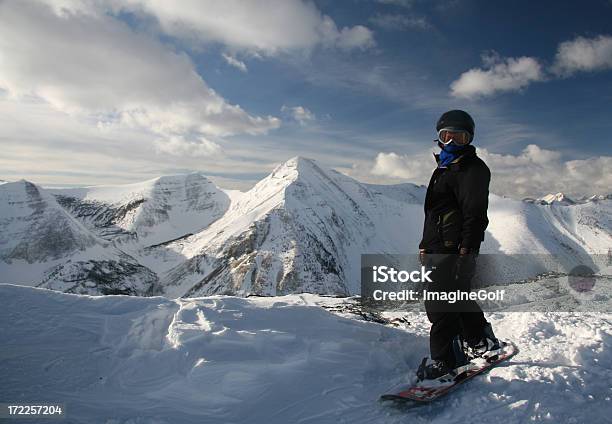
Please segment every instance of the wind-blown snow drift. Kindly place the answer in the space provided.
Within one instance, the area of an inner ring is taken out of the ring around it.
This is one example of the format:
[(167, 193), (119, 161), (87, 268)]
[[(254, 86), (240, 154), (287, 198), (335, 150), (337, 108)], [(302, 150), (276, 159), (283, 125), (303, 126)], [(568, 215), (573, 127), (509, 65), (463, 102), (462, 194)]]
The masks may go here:
[(427, 352), (428, 322), (423, 314), (405, 314), (410, 324), (399, 329), (337, 316), (315, 305), (337, 304), (346, 300), (303, 295), (262, 298), (212, 297), (170, 300), (162, 297), (145, 298), (122, 296), (95, 297), (65, 294), (42, 289), (0, 284), (0, 376), (0, 400), (12, 402), (60, 402), (66, 405), (68, 423), (318, 423), (489, 422), (520, 423), (529, 421), (564, 422), (601, 422), (607, 420), (612, 406), (612, 329), (611, 314), (559, 313), (496, 313), (488, 316), (500, 337), (515, 340), (521, 352), (508, 363), (472, 381), (432, 406), (406, 412), (378, 402), (378, 396), (391, 386), (413, 378), (414, 366)]

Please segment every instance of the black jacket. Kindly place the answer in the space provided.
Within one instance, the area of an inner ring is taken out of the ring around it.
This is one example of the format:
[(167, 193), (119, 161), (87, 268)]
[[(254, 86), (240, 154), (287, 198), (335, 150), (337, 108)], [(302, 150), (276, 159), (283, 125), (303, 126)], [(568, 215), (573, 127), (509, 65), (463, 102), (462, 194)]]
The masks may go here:
[[(419, 245), (419, 249), (425, 249), (433, 253), (440, 252), (457, 251), (459, 247), (478, 249), (484, 238), (484, 234), (489, 222), (487, 215), (490, 175), (490, 170), (484, 162), (476, 156), (476, 152), (474, 146), (468, 145), (459, 159), (445, 168), (435, 168), (429, 183), (424, 205), (425, 215), (423, 238)], [(435, 155), (438, 162), (439, 156)]]

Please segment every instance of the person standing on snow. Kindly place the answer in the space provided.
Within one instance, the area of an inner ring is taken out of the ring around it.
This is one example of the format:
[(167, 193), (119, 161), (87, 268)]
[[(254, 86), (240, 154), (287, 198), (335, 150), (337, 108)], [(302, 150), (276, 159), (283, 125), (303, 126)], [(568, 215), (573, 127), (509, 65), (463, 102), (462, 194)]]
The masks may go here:
[[(425, 214), (423, 237), (419, 245), (420, 262), (432, 268), (432, 281), (426, 290), (444, 292), (469, 291), (479, 249), (489, 222), (487, 217), (490, 171), (471, 144), (474, 137), (475, 124), (470, 115), (463, 110), (451, 110), (442, 115), (436, 125), (438, 136), (437, 143), (441, 150), (440, 154), (434, 155), (438, 166), (434, 171), (429, 183), (424, 206)], [(419, 380), (434, 379), (449, 373), (468, 362), (468, 356), (479, 356), (488, 351), (499, 349), (500, 345), (478, 304), (474, 301), (459, 301), (452, 305), (446, 302), (425, 300), (425, 308), (431, 324), (430, 337), (430, 349), (431, 359), (424, 358), (417, 372)]]

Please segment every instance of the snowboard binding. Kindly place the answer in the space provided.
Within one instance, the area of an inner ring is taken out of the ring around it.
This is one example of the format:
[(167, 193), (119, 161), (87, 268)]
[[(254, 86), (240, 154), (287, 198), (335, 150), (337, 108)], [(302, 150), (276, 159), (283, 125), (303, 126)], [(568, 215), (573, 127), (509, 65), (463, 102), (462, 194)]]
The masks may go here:
[(417, 370), (417, 377), (418, 381), (433, 380), (439, 379), (446, 376), (451, 379), (456, 378), (460, 373), (466, 371), (462, 368), (470, 364), (470, 359), (463, 348), (462, 340), (460, 336), (455, 336), (452, 342), (453, 362), (436, 359), (437, 360), (432, 360), (427, 357), (423, 358)]
[(472, 360), (476, 358), (488, 358), (500, 353), (503, 347), (504, 343), (499, 341), (493, 332), (491, 324), (487, 323), (484, 328), (482, 337), (480, 339), (469, 341), (461, 340), (462, 348), (469, 360)]

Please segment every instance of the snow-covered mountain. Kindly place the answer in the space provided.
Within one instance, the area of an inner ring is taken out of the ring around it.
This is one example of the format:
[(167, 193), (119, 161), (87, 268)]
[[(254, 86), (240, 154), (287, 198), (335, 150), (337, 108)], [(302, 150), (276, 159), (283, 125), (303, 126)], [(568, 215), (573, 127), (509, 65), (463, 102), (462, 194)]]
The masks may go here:
[(545, 205), (557, 204), (570, 205), (580, 203), (595, 202), (608, 199), (612, 199), (612, 194), (605, 195), (601, 194), (588, 196), (584, 196), (577, 199), (572, 199), (563, 193), (559, 192), (557, 193), (550, 193), (544, 196), (535, 199), (533, 198), (524, 198), (523, 201), (530, 203), (537, 203)]
[[(407, 251), (419, 241), (417, 227), (424, 194), (423, 188), (408, 184), (397, 187), (371, 186), (363, 184), (338, 172), (322, 168), (314, 161), (302, 158), (293, 158), (280, 166), (236, 201), (222, 218), (198, 234), (162, 248), (187, 259), (163, 274), (161, 278), (168, 294), (191, 296), (226, 293), (275, 295), (297, 292), (309, 292), (344, 295), (358, 291), (361, 253), (398, 252)], [(404, 234), (398, 238), (398, 230)]]
[(24, 180), (18, 182), (3, 184), (0, 188), (0, 204), (2, 208), (1, 235), (0, 244), (1, 248), (0, 255), (4, 260), (24, 260), (30, 263), (41, 261), (57, 259), (68, 256), (77, 251), (82, 251), (96, 244), (96, 239), (75, 219), (68, 214), (56, 203), (54, 198), (35, 185)]
[[(600, 266), (604, 256), (612, 245), (612, 199), (605, 199), (598, 201), (587, 201), (576, 203), (553, 202), (549, 204), (522, 202), (490, 194), (488, 215), (490, 221), (480, 253), (496, 253), (530, 255), (532, 260), (537, 261), (536, 255), (553, 255), (562, 263), (566, 264), (565, 268), (568, 272), (573, 265), (584, 264), (595, 270)], [(525, 255), (521, 260), (530, 260)]]
[(23, 180), (0, 185), (0, 282), (8, 282), (45, 287), (58, 290), (77, 293), (95, 293), (110, 294), (117, 293), (145, 295), (157, 293), (157, 276), (132, 257), (92, 234), (82, 224), (59, 205), (53, 196), (34, 184)]
[[(200, 173), (160, 178), (137, 184), (49, 190), (59, 202), (48, 201), (56, 210), (55, 214), (79, 226), (79, 243), (93, 238), (97, 246), (107, 243), (114, 252), (134, 258), (134, 263), (155, 273), (160, 292), (170, 297), (216, 294), (273, 295), (302, 292), (342, 295), (359, 293), (360, 255), (364, 253), (415, 253), (421, 237), (425, 187), (407, 184), (389, 186), (364, 184), (306, 158), (296, 157), (279, 166), (246, 193), (219, 189)], [(561, 194), (549, 203), (541, 201), (519, 201), (491, 194), (489, 212), (490, 224), (480, 253), (559, 255), (569, 262), (590, 264), (592, 254), (605, 254), (612, 245), (612, 198), (601, 196), (570, 203)], [(44, 241), (34, 222), (22, 220), (15, 231), (27, 234), (31, 243)], [(11, 233), (14, 223), (4, 208), (0, 217)], [(66, 259), (79, 249), (64, 248), (59, 242), (59, 251)], [(20, 274), (12, 273), (1, 281), (22, 282)], [(530, 275), (539, 269), (536, 265), (521, 269)], [(8, 256), (0, 265), (0, 272), (7, 268)], [(29, 278), (30, 284), (40, 284), (33, 278)]]
[[(360, 277), (360, 255), (364, 253), (414, 253), (421, 238), (425, 187), (408, 184), (385, 186), (364, 184), (332, 170), (326, 169), (309, 159), (294, 158), (279, 167), (233, 204), (224, 216), (202, 232), (158, 249), (157, 258), (162, 261), (167, 253), (186, 260), (173, 267), (159, 268), (162, 285), (169, 296), (193, 296), (219, 293), (242, 294), (281, 294), (301, 291), (330, 294), (358, 294)], [(505, 198), (491, 194), (489, 216), (491, 221), (481, 253), (557, 255), (568, 264), (585, 263), (594, 267), (592, 255), (605, 253), (612, 244), (612, 201), (606, 200), (569, 205), (557, 202), (551, 205), (533, 204)], [(525, 266), (507, 278), (533, 276), (543, 268), (539, 257), (521, 258)], [(496, 263), (495, 270), (509, 265)]]
[(540, 203), (545, 204), (550, 204), (557, 203), (566, 205), (570, 205), (576, 203), (562, 192), (559, 192), (555, 194), (550, 193), (547, 195), (537, 199)]
[(230, 203), (228, 195), (217, 187), (201, 173), (192, 173), (187, 175), (165, 176), (140, 183), (114, 186), (101, 186), (67, 189), (49, 189), (57, 198), (58, 202), (96, 234), (105, 239), (117, 242), (133, 241), (145, 246), (153, 245), (194, 233), (204, 228), (224, 214)]
[(216, 296), (193, 299), (142, 298), (122, 296), (92, 297), (0, 284), (0, 334), (2, 347), (0, 399), (21, 404), (60, 402), (66, 407), (66, 421), (74, 424), (89, 423), (331, 423), (510, 423), (541, 422), (578, 423), (608, 423), (611, 409), (612, 365), (612, 315), (588, 313), (495, 313), (486, 315), (500, 338), (514, 340), (520, 351), (516, 357), (472, 381), (432, 405), (410, 410), (377, 401), (380, 395), (396, 385), (415, 381), (415, 366), (428, 354), (429, 323), (425, 314), (403, 312), (396, 327), (341, 317), (324, 309), (338, 309), (351, 300), (301, 294), (271, 298)]

